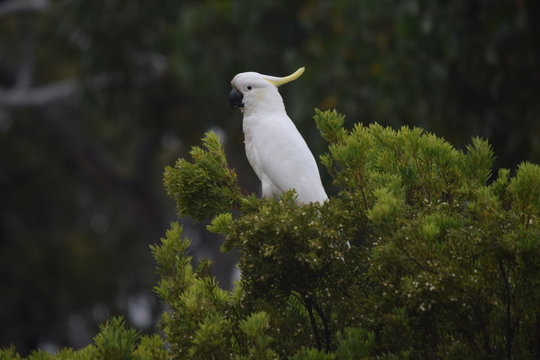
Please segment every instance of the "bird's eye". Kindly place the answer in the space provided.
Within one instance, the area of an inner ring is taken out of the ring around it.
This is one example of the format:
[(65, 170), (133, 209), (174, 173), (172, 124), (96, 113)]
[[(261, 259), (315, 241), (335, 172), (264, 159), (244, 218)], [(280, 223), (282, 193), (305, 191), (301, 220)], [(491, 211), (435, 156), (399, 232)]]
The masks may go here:
[(252, 90), (252, 86), (247, 85), (249, 86), (245, 87), (248, 89), (246, 90)]

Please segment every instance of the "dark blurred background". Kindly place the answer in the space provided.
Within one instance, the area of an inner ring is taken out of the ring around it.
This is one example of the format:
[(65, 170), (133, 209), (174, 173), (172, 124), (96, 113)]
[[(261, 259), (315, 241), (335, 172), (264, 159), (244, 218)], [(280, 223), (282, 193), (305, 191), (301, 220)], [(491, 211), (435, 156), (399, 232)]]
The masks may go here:
[[(0, 0), (0, 346), (15, 344), (23, 354), (38, 347), (53, 351), (60, 346), (82, 347), (96, 334), (97, 325), (112, 315), (124, 314), (130, 323), (142, 331), (153, 331), (161, 306), (151, 290), (157, 279), (148, 245), (158, 242), (169, 222), (175, 218), (173, 202), (165, 196), (161, 181), (163, 170), (195, 145), (210, 128), (222, 136), (231, 165), (237, 169), (242, 187), (249, 191), (258, 192), (258, 181), (245, 159), (240, 113), (228, 107), (229, 80), (238, 72), (251, 71), (283, 76), (305, 64), (307, 71), (299, 80), (281, 89), (289, 112), (316, 155), (325, 149), (311, 119), (313, 108), (336, 108), (347, 116), (349, 125), (355, 122), (421, 126), (463, 149), (473, 135), (489, 139), (497, 155), (497, 165), (514, 169), (520, 161), (540, 162), (540, 2), (536, 0), (465, 0), (443, 1), (409, 0), (311, 1), (167, 0)], [(193, 240), (193, 257), (215, 259), (214, 272), (225, 288), (230, 286), (235, 254), (219, 255), (220, 240), (204, 231), (205, 226), (183, 218), (187, 235)]]

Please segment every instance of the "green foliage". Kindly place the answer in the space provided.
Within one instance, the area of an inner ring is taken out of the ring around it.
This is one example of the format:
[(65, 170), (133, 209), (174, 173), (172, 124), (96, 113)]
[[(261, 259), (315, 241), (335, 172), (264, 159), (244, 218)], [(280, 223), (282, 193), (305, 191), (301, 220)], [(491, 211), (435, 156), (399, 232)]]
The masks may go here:
[(20, 360), (21, 358), (17, 353), (15, 348), (14, 346), (10, 346), (10, 347), (4, 349), (0, 349), (0, 360)]
[[(113, 319), (102, 327), (93, 344), (75, 353), (67, 350), (54, 356), (113, 359), (322, 359), (533, 359), (538, 357), (540, 309), (540, 166), (524, 162), (513, 176), (503, 168), (495, 179), (491, 177), (493, 156), (490, 145), (477, 138), (462, 152), (445, 141), (420, 129), (404, 127), (396, 130), (376, 124), (365, 126), (357, 124), (350, 130), (343, 129), (343, 117), (334, 111), (316, 112), (315, 121), (330, 144), (323, 161), (340, 192), (323, 204), (296, 205), (294, 191), (285, 192), (278, 200), (242, 195), (215, 135), (209, 135), (203, 140), (207, 150), (193, 149), (193, 162), (179, 160), (176, 167), (167, 169), (165, 181), (169, 194), (177, 199), (179, 211), (197, 218), (213, 217), (208, 229), (225, 236), (224, 250), (239, 249), (241, 278), (232, 292), (221, 289), (211, 274), (209, 260), (194, 266), (188, 253), (189, 243), (178, 224), (173, 222), (158, 246), (151, 246), (161, 280), (154, 290), (171, 309), (164, 314), (160, 323), (170, 350), (163, 349), (163, 340), (156, 335), (142, 338), (133, 330), (126, 329), (121, 319)], [(2, 354), (16, 358), (12, 348)]]
[[(43, 351), (36, 351), (30, 354), (25, 360), (165, 360), (170, 358), (170, 352), (166, 349), (162, 338), (158, 335), (141, 336), (136, 330), (127, 328), (122, 318), (116, 316), (100, 326), (100, 332), (93, 338), (93, 344), (79, 350), (74, 350), (67, 348), (61, 350), (54, 354), (50, 354)], [(0, 360), (19, 360), (23, 359), (15, 352), (14, 346), (6, 349), (0, 349)]]
[(190, 263), (191, 258), (185, 255), (189, 244), (189, 239), (181, 239), (182, 227), (177, 223), (173, 223), (162, 240), (161, 246), (157, 246), (151, 245), (150, 247), (157, 264), (157, 269), (161, 276), (160, 280), (154, 291), (163, 299), (169, 303), (179, 296), (178, 290), (188, 285), (193, 279), (192, 268)]
[[(491, 177), (494, 155), (486, 141), (477, 138), (463, 151), (455, 149), (446, 141), (420, 129), (404, 127), (396, 130), (376, 124), (365, 126), (357, 124), (350, 130), (343, 129), (344, 117), (333, 111), (317, 111), (314, 119), (323, 136), (329, 142), (328, 153), (321, 158), (339, 190), (338, 196), (322, 204), (295, 205), (294, 192), (284, 193), (280, 200), (259, 199), (237, 193), (235, 213), (207, 214), (214, 218), (208, 230), (225, 235), (224, 250), (239, 249), (242, 278), (234, 295), (225, 295), (220, 317), (200, 318), (191, 330), (195, 334), (210, 321), (223, 327), (217, 339), (241, 356), (245, 356), (238, 344), (248, 347), (250, 355), (265, 358), (266, 351), (272, 351), (280, 357), (310, 358), (468, 358), (503, 357), (532, 358), (539, 341), (533, 330), (540, 319), (537, 286), (540, 279), (540, 264), (536, 255), (540, 249), (539, 229), (540, 167), (530, 164), (522, 164), (514, 177), (502, 168), (495, 179)], [(195, 159), (187, 173), (168, 175), (188, 177), (206, 164)], [(185, 213), (198, 213), (201, 204), (185, 205)], [(258, 341), (252, 334), (258, 330), (264, 335)], [(224, 337), (228, 330), (235, 335), (227, 342)]]
[(210, 131), (202, 140), (207, 151), (195, 146), (190, 152), (194, 162), (193, 164), (183, 159), (179, 159), (174, 167), (166, 167), (164, 178), (165, 187), (168, 194), (174, 196), (177, 206), (177, 212), (180, 217), (189, 215), (198, 220), (214, 216), (233, 207), (238, 200), (240, 189), (237, 183), (235, 172), (228, 167), (223, 149), (216, 134)]
[(523, 163), (518, 168), (516, 176), (511, 181), (509, 185), (510, 194), (514, 197), (516, 204), (520, 209), (523, 214), (527, 216), (528, 220), (531, 220), (531, 216), (536, 216), (540, 215), (540, 166), (528, 163)]
[(336, 355), (338, 359), (346, 360), (363, 359), (367, 359), (372, 352), (375, 339), (374, 333), (368, 332), (364, 329), (352, 328), (345, 328), (343, 332), (338, 337), (339, 346)]
[(170, 353), (165, 346), (164, 340), (161, 336), (157, 334), (146, 336), (141, 337), (138, 345), (133, 354), (135, 360), (168, 360), (170, 357)]
[(343, 141), (346, 135), (346, 130), (342, 127), (344, 126), (345, 116), (338, 114), (336, 110), (324, 112), (318, 109), (315, 109), (315, 115), (314, 119), (317, 126), (320, 132), (322, 137), (328, 142), (333, 143), (338, 143)]
[(114, 318), (100, 327), (100, 333), (94, 338), (96, 359), (111, 359), (126, 360), (130, 359), (135, 348), (138, 335), (136, 331), (132, 329), (126, 329), (122, 318)]
[(269, 360), (274, 359), (278, 356), (271, 350), (270, 345), (272, 341), (271, 337), (266, 334), (269, 327), (269, 317), (267, 313), (261, 311), (261, 312), (254, 313), (244, 320), (240, 322), (240, 328), (248, 339), (248, 355), (241, 358), (259, 360)]
[(295, 356), (290, 359), (295, 360), (334, 360), (335, 358), (334, 354), (329, 354), (319, 350), (311, 348), (301, 348)]

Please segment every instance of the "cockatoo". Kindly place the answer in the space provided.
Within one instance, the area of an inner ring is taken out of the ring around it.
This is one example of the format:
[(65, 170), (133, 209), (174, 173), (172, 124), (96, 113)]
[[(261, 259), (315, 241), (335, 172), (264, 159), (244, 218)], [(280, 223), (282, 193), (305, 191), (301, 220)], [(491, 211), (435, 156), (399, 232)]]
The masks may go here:
[(248, 161), (261, 181), (263, 197), (277, 197), (283, 192), (293, 189), (297, 192), (297, 203), (323, 202), (327, 200), (327, 195), (321, 181), (317, 165), (314, 158), (305, 141), (286, 112), (283, 100), (278, 91), (278, 87), (298, 78), (304, 71), (303, 67), (289, 76), (279, 77), (265, 75), (255, 72), (246, 72), (237, 74), (231, 82), (232, 88), (229, 97), (230, 104), (238, 106), (243, 113), (243, 130), (245, 138), (245, 148)]

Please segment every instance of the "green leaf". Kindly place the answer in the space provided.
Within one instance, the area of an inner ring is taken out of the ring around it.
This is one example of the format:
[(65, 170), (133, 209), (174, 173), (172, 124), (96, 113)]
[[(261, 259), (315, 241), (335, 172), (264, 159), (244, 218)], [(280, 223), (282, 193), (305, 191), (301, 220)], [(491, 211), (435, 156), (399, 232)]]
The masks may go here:
[(233, 219), (231, 213), (224, 213), (217, 216), (212, 220), (211, 224), (207, 226), (208, 230), (216, 233), (226, 235), (231, 232), (233, 224)]
[(237, 181), (236, 173), (228, 167), (225, 155), (217, 135), (209, 131), (203, 139), (206, 150), (194, 146), (190, 152), (193, 162), (189, 162), (184, 159), (179, 159), (174, 167), (166, 167), (164, 177), (164, 184), (168, 194), (174, 197), (176, 201), (178, 215), (182, 217), (188, 214), (198, 221), (213, 217), (228, 210), (238, 204), (241, 193)]
[(515, 177), (510, 181), (509, 190), (514, 199), (515, 204), (515, 208), (524, 214), (531, 215), (540, 215), (540, 166), (530, 163), (525, 162), (519, 166)]
[(139, 335), (134, 329), (128, 329), (125, 325), (123, 318), (119, 317), (115, 317), (100, 326), (100, 332), (94, 339), (96, 350), (97, 359), (108, 360), (128, 360), (133, 358), (132, 354), (135, 350)]

